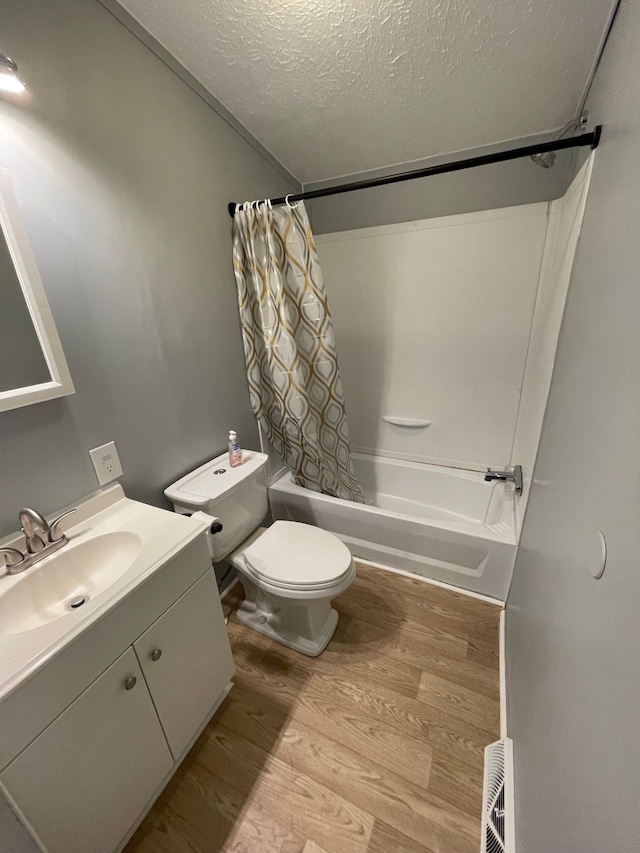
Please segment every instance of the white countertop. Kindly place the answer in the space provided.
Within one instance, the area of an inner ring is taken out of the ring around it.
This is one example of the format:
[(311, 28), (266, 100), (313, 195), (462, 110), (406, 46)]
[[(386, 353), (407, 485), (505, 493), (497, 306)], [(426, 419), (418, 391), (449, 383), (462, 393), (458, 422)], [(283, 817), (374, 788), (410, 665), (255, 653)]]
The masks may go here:
[[(64, 616), (34, 629), (21, 633), (5, 634), (0, 623), (0, 702), (118, 603), (130, 594), (164, 564), (199, 536), (207, 528), (204, 522), (128, 499), (118, 483), (94, 494), (77, 504), (78, 512), (62, 523), (70, 543), (65, 548), (100, 535), (117, 531), (134, 533), (142, 540), (140, 551), (126, 572), (107, 588), (76, 611), (67, 612)], [(13, 586), (22, 582), (31, 572), (44, 568), (49, 560), (56, 560), (56, 553), (21, 574), (0, 576), (0, 597)], [(0, 546), (24, 548), (24, 536), (13, 534), (0, 541)]]

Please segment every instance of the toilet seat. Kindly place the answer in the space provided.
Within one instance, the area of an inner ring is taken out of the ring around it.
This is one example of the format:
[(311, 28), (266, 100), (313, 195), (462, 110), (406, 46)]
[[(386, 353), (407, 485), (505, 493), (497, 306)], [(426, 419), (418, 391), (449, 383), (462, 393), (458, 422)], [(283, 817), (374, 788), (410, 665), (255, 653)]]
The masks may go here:
[(253, 579), (255, 582), (260, 583), (273, 591), (282, 591), (282, 593), (297, 593), (301, 595), (305, 593), (313, 593), (325, 591), (330, 591), (341, 584), (343, 580), (349, 576), (353, 570), (348, 570), (338, 578), (332, 581), (320, 584), (313, 584), (301, 585), (281, 583), (271, 580), (263, 575), (257, 574), (245, 561), (244, 570), (246, 575)]
[(329, 589), (341, 583), (352, 570), (352, 557), (347, 547), (333, 534), (308, 524), (278, 520), (270, 527), (244, 551), (245, 565), (250, 572), (273, 587), (285, 590), (314, 590)]

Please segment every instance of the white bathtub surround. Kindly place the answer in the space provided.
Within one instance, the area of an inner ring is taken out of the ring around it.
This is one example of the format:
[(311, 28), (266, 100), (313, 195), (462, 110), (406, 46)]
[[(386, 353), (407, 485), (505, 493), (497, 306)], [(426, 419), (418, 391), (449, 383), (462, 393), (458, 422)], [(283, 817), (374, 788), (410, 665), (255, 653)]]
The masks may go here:
[[(524, 470), (524, 493), (516, 502), (515, 525), (516, 542), (529, 492), (574, 255), (580, 231), (593, 160), (592, 153), (564, 197), (558, 201), (323, 235), (317, 239), (330, 296), (350, 419), (353, 449), (362, 453), (478, 471), (520, 464)], [(387, 508), (404, 512), (404, 483), (387, 492)], [(433, 498), (422, 496), (420, 500), (431, 505)], [(405, 514), (414, 514), (409, 504)]]
[(331, 306), (350, 421), (352, 447), (356, 451), (479, 470), (488, 466), (503, 467), (510, 463), (522, 383), (548, 219), (548, 203), (521, 206), (323, 235), (316, 238)]
[(355, 476), (350, 456), (349, 431), (331, 318), (328, 308), (322, 273), (304, 204), (272, 206), (265, 203), (238, 205), (233, 221), (233, 259), (251, 404), (261, 428), (294, 475), (296, 482), (307, 488), (352, 501), (363, 501), (362, 490)]
[(591, 154), (563, 197), (551, 203), (545, 248), (532, 324), (517, 421), (515, 430), (512, 459), (524, 467), (524, 488), (522, 498), (516, 502), (516, 527), (519, 534), (529, 493), (553, 370), (557, 346), (574, 259), (582, 224), (595, 156)]
[(370, 505), (353, 504), (298, 487), (289, 473), (268, 488), (273, 517), (315, 524), (337, 535), (347, 545), (354, 556), (437, 580), (504, 601), (509, 587), (516, 550), (514, 494), (510, 486), (499, 483), (485, 483), (481, 473), (356, 453), (353, 457), (355, 467)]

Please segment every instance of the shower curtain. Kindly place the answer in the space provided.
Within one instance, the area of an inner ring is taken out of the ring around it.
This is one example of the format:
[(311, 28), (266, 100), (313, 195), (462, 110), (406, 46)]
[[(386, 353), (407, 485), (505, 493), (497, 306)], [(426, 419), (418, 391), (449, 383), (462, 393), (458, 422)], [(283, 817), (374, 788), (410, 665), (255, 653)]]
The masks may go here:
[(233, 224), (233, 257), (247, 373), (252, 408), (269, 441), (293, 473), (296, 483), (314, 491), (353, 501), (364, 502), (363, 492), (353, 470), (349, 440), (349, 432), (332, 324), (320, 266), (304, 203), (275, 206), (262, 202), (237, 206)]

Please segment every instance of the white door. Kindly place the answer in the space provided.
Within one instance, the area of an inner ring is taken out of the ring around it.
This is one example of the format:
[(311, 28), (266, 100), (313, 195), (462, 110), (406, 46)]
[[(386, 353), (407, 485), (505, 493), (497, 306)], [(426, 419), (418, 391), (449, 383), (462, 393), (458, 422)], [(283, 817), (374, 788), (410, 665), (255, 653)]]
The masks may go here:
[(49, 853), (112, 853), (172, 767), (173, 761), (134, 652), (130, 647), (4, 770), (0, 779)]
[(133, 644), (173, 755), (177, 760), (188, 745), (194, 734), (221, 695), (235, 671), (214, 572), (209, 570)]

